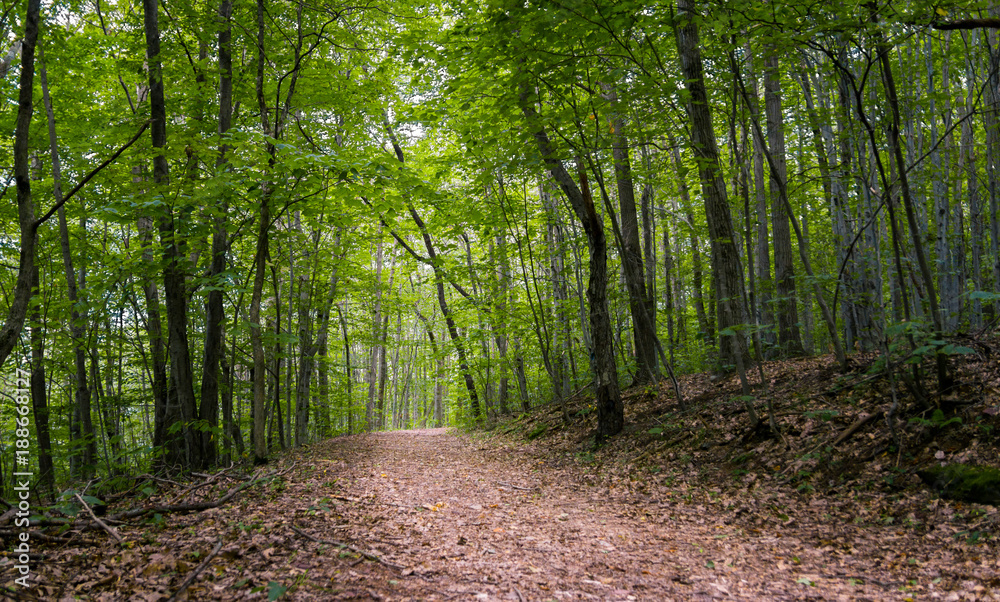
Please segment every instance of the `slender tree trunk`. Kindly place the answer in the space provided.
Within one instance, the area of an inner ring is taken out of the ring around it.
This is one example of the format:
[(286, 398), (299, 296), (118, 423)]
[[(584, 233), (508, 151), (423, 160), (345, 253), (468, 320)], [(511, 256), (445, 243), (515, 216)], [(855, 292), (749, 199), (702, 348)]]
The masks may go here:
[(568, 199), (587, 236), (590, 253), (590, 273), (587, 293), (590, 306), (590, 324), (592, 337), (595, 375), (595, 402), (598, 414), (596, 440), (599, 444), (604, 439), (618, 434), (624, 426), (624, 408), (619, 390), (617, 368), (613, 352), (613, 337), (607, 299), (607, 266), (606, 243), (602, 222), (596, 211), (583, 166), (578, 164), (580, 187), (572, 178), (557, 155), (534, 107), (530, 101), (531, 94), (526, 82), (522, 82), (519, 91), (519, 104), (544, 162)]
[(522, 411), (526, 413), (530, 410), (530, 400), (528, 395), (523, 355), (520, 337), (515, 336), (514, 341), (515, 357), (514, 361), (515, 367), (515, 373), (518, 384), (518, 389), (521, 402)]
[[(86, 333), (84, 325), (89, 318), (85, 315), (81, 316), (78, 306), (79, 296), (69, 239), (68, 228), (64, 207), (60, 205), (58, 213), (60, 240), (64, 271), (67, 281), (67, 292), (71, 307), (70, 333), (73, 340), (74, 354), (74, 364), (76, 371), (75, 410), (81, 419), (74, 422), (71, 428), (71, 439), (79, 441), (86, 436), (86, 442), (81, 447), (83, 452), (82, 456), (74, 452), (70, 458), (71, 475), (82, 476), (81, 471), (89, 473), (94, 463), (96, 448), (91, 420), (83, 420), (83, 415), (90, 416), (90, 391), (87, 381), (86, 358)], [(39, 71), (43, 100), (47, 114), (50, 154), (52, 168), (54, 201), (59, 204), (62, 200), (61, 170), (53, 109), (48, 89), (47, 75), (45, 65), (41, 63)]]
[[(551, 283), (551, 307), (552, 321), (551, 338), (546, 340), (551, 367), (550, 372), (553, 390), (553, 401), (559, 405), (564, 422), (569, 422), (568, 409), (566, 403), (570, 390), (567, 357), (561, 340), (569, 333), (564, 329), (565, 317), (565, 306), (568, 295), (567, 291), (563, 249), (564, 243), (562, 228), (559, 222), (558, 207), (554, 202), (551, 195), (544, 193), (542, 199), (546, 214), (546, 239), (549, 256), (549, 271)], [(542, 303), (541, 314), (550, 313)]]
[[(891, 49), (879, 33), (877, 46), (887, 101), (891, 114), (891, 122), (888, 131), (889, 144), (898, 170), (900, 190), (918, 264), (929, 303), (935, 330), (940, 339), (944, 330), (933, 280), (920, 237), (913, 201), (909, 187), (906, 164), (899, 139), (900, 121), (899, 109), (894, 78), (888, 56)], [(939, 385), (943, 391), (951, 386), (951, 378), (948, 372), (947, 356), (937, 352), (936, 358)]]
[[(990, 250), (986, 255), (984, 270), (992, 276), (992, 292), (1000, 292), (1000, 38), (995, 30), (990, 29), (986, 35), (989, 51), (988, 82), (985, 89), (987, 107), (984, 113), (984, 123), (986, 131), (986, 154), (985, 163), (988, 182), (989, 219), (989, 234)], [(1000, 313), (1000, 303), (994, 301), (984, 310), (992, 320)], [(1000, 17), (1000, 6), (993, 2), (989, 10), (990, 17)]]
[(508, 403), (509, 391), (509, 368), (507, 322), (507, 292), (510, 286), (509, 263), (507, 253), (507, 243), (505, 233), (499, 232), (495, 236), (496, 243), (497, 285), (494, 297), (496, 301), (493, 308), (492, 323), (494, 338), (500, 358), (501, 372), (498, 399), (498, 405), (500, 413), (505, 415), (509, 413)]
[(774, 164), (771, 180), (771, 215), (773, 236), (776, 292), (775, 307), (778, 329), (778, 343), (786, 353), (797, 354), (803, 353), (801, 338), (798, 325), (797, 300), (793, 262), (793, 255), (789, 222), (791, 216), (786, 210), (779, 188), (787, 188), (786, 153), (778, 56), (771, 51), (765, 61), (765, 104), (767, 119), (767, 136), (769, 151)]
[[(720, 334), (719, 347), (721, 360), (742, 365), (747, 347), (739, 341), (745, 335), (733, 332), (747, 322), (743, 313), (744, 283), (734, 229), (719, 161), (719, 157), (704, 80), (697, 25), (693, 19), (694, 7), (692, 0), (678, 0), (679, 13), (675, 31), (678, 51), (689, 94), (689, 100), (686, 107), (691, 124), (692, 150), (696, 153), (712, 247), (712, 264), (715, 286), (716, 312)], [(738, 363), (735, 354), (744, 354)]]
[[(322, 407), (317, 409), (322, 419), (322, 423), (318, 429), (320, 437), (329, 436), (329, 393), (327, 356), (330, 322), (330, 317), (337, 291), (339, 268), (339, 263), (334, 263), (331, 272), (327, 295), (319, 311), (317, 335), (315, 346), (315, 353), (319, 355), (317, 371), (318, 371), (319, 401)], [(343, 234), (343, 227), (338, 227), (334, 240), (334, 246), (338, 251), (337, 260), (342, 259), (341, 242)], [(302, 374), (300, 373), (300, 384), (302, 380)], [(313, 235), (318, 237), (319, 233)]]
[[(163, 275), (168, 331), (168, 350), (171, 362), (172, 379), (176, 390), (180, 419), (183, 423), (184, 455), (177, 457), (167, 456), (167, 463), (178, 463), (186, 467), (201, 466), (201, 444), (199, 432), (191, 428), (191, 423), (197, 416), (197, 406), (194, 395), (193, 380), (187, 335), (188, 327), (186, 279), (181, 234), (177, 231), (180, 224), (175, 218), (173, 208), (166, 208), (158, 223), (164, 262)], [(153, 159), (153, 178), (157, 189), (162, 190), (169, 184), (169, 166), (164, 152), (166, 145), (166, 113), (162, 72), (160, 60), (160, 39), (157, 0), (143, 0), (144, 22), (148, 66), (152, 145), (155, 153)]]
[(819, 284), (812, 269), (807, 252), (808, 246), (802, 231), (792, 212), (791, 204), (788, 199), (787, 186), (785, 182), (776, 176), (779, 170), (773, 157), (763, 142), (764, 135), (758, 122), (754, 120), (753, 124), (756, 136), (761, 139), (761, 145), (772, 176), (772, 180), (777, 187), (782, 202), (785, 206), (786, 213), (798, 239), (799, 257), (809, 278), (812, 283), (814, 295), (821, 311), (834, 347), (836, 358), (843, 371), (848, 370), (847, 361), (845, 353), (837, 332), (835, 320), (826, 302)]
[[(387, 355), (389, 312), (384, 310), (382, 317), (381, 324), (377, 325), (379, 336), (378, 371), (378, 391), (376, 411), (376, 422), (378, 430), (384, 430), (386, 427), (386, 410), (385, 405), (387, 380), (388, 374)], [(394, 270), (390, 270), (389, 289), (391, 291)]]
[[(960, 161), (965, 171), (968, 203), (971, 256), (971, 273), (974, 291), (984, 291), (983, 264), (984, 241), (986, 232), (979, 178), (976, 165), (974, 127), (971, 117), (976, 110), (977, 85), (972, 57), (975, 53), (978, 38), (963, 33), (963, 39), (972, 50), (966, 60), (966, 80), (968, 84), (965, 101), (961, 130)], [(983, 308), (980, 299), (974, 299), (972, 303), (971, 323), (975, 329), (983, 326)]]
[[(220, 364), (223, 354), (224, 321), (223, 293), (221, 283), (215, 283), (208, 294), (206, 309), (206, 324), (204, 348), (204, 362), (199, 413), (199, 418), (212, 428), (218, 426), (219, 400)], [(218, 36), (218, 55), (220, 94), (218, 133), (222, 136), (226, 136), (231, 126), (232, 116), (232, 83), (231, 28), (232, 0), (222, 0), (217, 11), (221, 27)], [(220, 211), (212, 217), (213, 234), (209, 277), (212, 281), (220, 279), (226, 265), (228, 197), (227, 189), (223, 187)], [(216, 462), (216, 443), (213, 431), (206, 430), (201, 433), (202, 457), (203, 468), (208, 468)], [(225, 172), (227, 145), (222, 141), (216, 165), (218, 171)], [(231, 405), (229, 421), (231, 425)]]
[(354, 430), (353, 399), (352, 382), (353, 384), (353, 375), (350, 356), (350, 343), (346, 323), (341, 306), (343, 304), (337, 304), (336, 306), (341, 327), (344, 339), (345, 365), (346, 387), (346, 401), (345, 406), (347, 417), (347, 434), (352, 434)]
[(34, 268), (37, 236), (30, 183), (29, 136), (33, 106), (34, 57), (39, 24), (40, 0), (28, 0), (24, 37), (21, 49), (21, 70), (19, 78), (18, 108), (13, 149), (14, 155), (14, 176), (17, 193), (18, 218), (20, 235), (19, 262), (16, 282), (6, 318), (0, 331), (0, 367), (4, 363), (18, 342), (22, 331), (32, 293), (32, 276)]
[(611, 87), (609, 94), (614, 110), (612, 114), (612, 150), (619, 203), (619, 212), (621, 223), (621, 250), (623, 275), (627, 285), (637, 365), (637, 373), (634, 385), (642, 386), (658, 382), (660, 375), (656, 354), (656, 335), (654, 323), (646, 305), (647, 295), (643, 262), (634, 192), (634, 187), (624, 120), (615, 91)]
[[(448, 305), (444, 288), (445, 275), (439, 261), (435, 247), (425, 224), (411, 202), (407, 201), (408, 212), (421, 233), (431, 266), (435, 275), (435, 282), (439, 304), (446, 322), (448, 332), (459, 358), (459, 364), (469, 397), (471, 413), (474, 419), (478, 419), (481, 412), (479, 401), (474, 382), (467, 358), (465, 347), (459, 335), (457, 326)], [(385, 125), (397, 159), (401, 164), (406, 161), (401, 147), (393, 131), (386, 120)]]
[[(44, 336), (45, 326), (40, 304), (36, 304), (32, 310), (31, 323), (31, 364), (30, 387), (36, 439), (38, 447), (39, 485), (39, 494), (42, 499), (52, 500), (55, 490), (55, 475), (49, 426), (49, 411), (47, 402), (44, 360)], [(35, 294), (40, 296), (39, 269), (37, 262), (33, 267), (32, 277)], [(20, 414), (16, 420), (18, 428), (26, 426), (26, 418)]]
[[(700, 247), (700, 242), (697, 232), (690, 194), (686, 178), (680, 176), (677, 181), (679, 194), (689, 235), (689, 241), (692, 257), (692, 298), (694, 303), (700, 338), (708, 344), (712, 344), (714, 339), (714, 332), (708, 319), (703, 296), (703, 266)], [(686, 171), (682, 163), (678, 142), (671, 137), (670, 144), (676, 169), (678, 173), (682, 174)]]
[(379, 237), (376, 244), (375, 263), (375, 303), (372, 319), (372, 339), (373, 343), (369, 359), (367, 383), (368, 381), (368, 396), (366, 406), (366, 430), (378, 430), (380, 426), (381, 415), (377, 413), (376, 403), (377, 395), (378, 372), (380, 365), (380, 354), (383, 342), (381, 330), (383, 320), (382, 309), (383, 286), (382, 281), (383, 253), (383, 244), (381, 238), (381, 227), (379, 227)]
[[(253, 391), (253, 430), (254, 460), (256, 464), (266, 463), (268, 456), (266, 433), (267, 419), (267, 365), (263, 342), (263, 325), (261, 321), (261, 305), (269, 251), (269, 232), (271, 224), (271, 186), (269, 182), (264, 182), (261, 188), (257, 238), (254, 264), (255, 273), (249, 311), (250, 333), (254, 370)], [(269, 121), (267, 105), (264, 98), (264, 66), (266, 59), (264, 52), (264, 0), (257, 0), (256, 6), (257, 40), (257, 53), (256, 92), (261, 122), (262, 130), (265, 135), (272, 135)], [(274, 161), (274, 148), (270, 142), (266, 144), (269, 157), (269, 167)]]

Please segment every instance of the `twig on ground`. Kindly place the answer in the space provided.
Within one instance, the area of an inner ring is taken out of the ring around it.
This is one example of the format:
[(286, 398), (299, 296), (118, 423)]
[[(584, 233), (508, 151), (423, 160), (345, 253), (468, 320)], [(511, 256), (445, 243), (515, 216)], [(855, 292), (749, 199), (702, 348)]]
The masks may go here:
[(334, 540), (324, 540), (311, 535), (292, 525), (292, 530), (304, 537), (314, 542), (337, 546), (359, 554), (368, 559), (401, 571), (404, 567), (385, 560), (372, 552), (366, 551), (346, 543)]
[[(33, 540), (38, 540), (53, 543), (67, 544), (74, 539), (71, 537), (61, 537), (49, 535), (38, 531), (30, 531), (30, 538)], [(16, 539), (22, 531), (10, 529), (0, 529), (0, 538), (9, 538)]]
[(501, 486), (506, 487), (517, 490), (530, 491), (537, 489), (537, 487), (523, 487), (515, 485), (500, 481), (495, 482)]
[(293, 464), (284, 470), (271, 472), (259, 477), (250, 479), (230, 489), (225, 495), (213, 502), (201, 502), (173, 505), (160, 505), (134, 509), (119, 513), (108, 519), (120, 520), (134, 518), (151, 513), (168, 513), (197, 512), (219, 507), (227, 503), (241, 491), (254, 485), (285, 474), (294, 469), (297, 463)]
[(882, 415), (883, 411), (879, 410), (872, 413), (863, 418), (858, 420), (847, 429), (832, 442), (831, 447), (834, 447), (845, 441), (850, 437), (858, 430), (866, 424), (874, 420), (878, 417)]
[[(868, 423), (874, 420), (883, 414), (883, 410), (878, 410), (856, 421), (846, 429), (831, 443), (827, 444), (822, 442), (814, 446), (806, 455), (812, 454), (821, 447), (827, 445), (830, 447), (835, 447), (849, 438), (861, 428)], [(790, 464), (778, 474), (782, 476), (791, 469), (794, 464)]]
[(95, 522), (113, 537), (117, 541), (120, 546), (126, 544), (116, 530), (109, 526), (96, 515), (93, 510), (84, 500), (79, 493), (74, 493), (74, 496)]
[(179, 597), (197, 578), (207, 567), (211, 561), (218, 554), (222, 547), (221, 538), (214, 548), (205, 559), (185, 580), (177, 591), (169, 598), (168, 602), (175, 602)]

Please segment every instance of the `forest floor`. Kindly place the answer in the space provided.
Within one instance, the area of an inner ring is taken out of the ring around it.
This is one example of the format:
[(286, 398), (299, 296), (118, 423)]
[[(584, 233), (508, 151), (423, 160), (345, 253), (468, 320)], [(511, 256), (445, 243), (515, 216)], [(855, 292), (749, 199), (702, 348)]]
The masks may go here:
[[(542, 406), (518, 418), (466, 433), (437, 429), (344, 436), (290, 452), (256, 471), (262, 478), (226, 505), (197, 512), (148, 514), (144, 523), (108, 521), (124, 543), (94, 525), (63, 543), (33, 542), (32, 589), (18, 588), (10, 559), (0, 559), (0, 574), (10, 597), (22, 600), (167, 600), (178, 592), (177, 600), (801, 600), (1000, 600), (1000, 513), (995, 506), (943, 500), (921, 483), (915, 471), (947, 461), (998, 466), (1000, 367), (987, 346), (961, 363), (959, 394), (943, 421), (902, 399), (894, 440), (883, 414), (891, 404), (888, 384), (859, 370), (840, 377), (828, 357), (775, 362), (765, 365), (781, 438), (762, 430), (750, 431), (737, 381), (697, 375), (681, 379), (690, 410), (679, 411), (668, 381), (657, 390), (628, 391), (626, 432), (597, 449), (593, 445), (594, 413), (585, 396), (569, 401), (566, 422), (560, 406)], [(226, 473), (216, 478), (148, 493), (151, 505), (215, 500), (249, 477)], [(122, 516), (113, 504), (107, 517)]]

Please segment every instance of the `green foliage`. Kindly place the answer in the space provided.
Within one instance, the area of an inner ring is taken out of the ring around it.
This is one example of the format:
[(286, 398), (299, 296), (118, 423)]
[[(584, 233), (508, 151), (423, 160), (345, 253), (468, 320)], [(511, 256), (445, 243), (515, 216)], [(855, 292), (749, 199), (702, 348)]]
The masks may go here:
[(269, 582), (267, 587), (268, 597), (268, 601), (272, 602), (284, 596), (288, 592), (289, 588), (282, 585), (276, 582)]
[(957, 416), (953, 416), (950, 418), (946, 418), (945, 414), (939, 407), (933, 410), (929, 419), (918, 416), (914, 417), (909, 420), (909, 424), (931, 427), (937, 429), (942, 429), (953, 424), (962, 424), (961, 418)]
[(826, 422), (828, 422), (839, 416), (840, 412), (836, 410), (828, 409), (822, 409), (818, 410), (812, 410), (804, 412), (805, 416), (811, 419), (817, 419)]
[(962, 501), (996, 505), (1000, 505), (1000, 469), (986, 466), (977, 466), (954, 463), (943, 466), (934, 466), (922, 471), (917, 471), (920, 478), (943, 497)]
[(528, 440), (533, 440), (542, 436), (547, 432), (548, 426), (544, 424), (540, 424), (527, 433), (526, 438)]

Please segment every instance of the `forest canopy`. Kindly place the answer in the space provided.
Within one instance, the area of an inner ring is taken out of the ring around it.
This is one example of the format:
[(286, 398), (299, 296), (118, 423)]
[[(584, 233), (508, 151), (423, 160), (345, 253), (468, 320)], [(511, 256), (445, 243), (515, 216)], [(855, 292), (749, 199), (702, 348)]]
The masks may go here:
[(844, 371), (855, 354), (873, 354), (925, 408), (954, 382), (949, 358), (968, 351), (954, 337), (996, 328), (1000, 295), (1000, 8), (989, 2), (911, 3), (555, 1), (323, 2), (256, 0), (39, 3), (8, 1), (0, 14), (4, 139), (0, 152), (7, 175), (0, 203), (0, 361), (6, 381), (0, 426), (0, 478), (7, 494), (17, 463), (17, 404), (31, 400), (30, 455), (40, 489), (50, 495), (59, 483), (167, 468), (204, 469), (242, 459), (265, 461), (274, 451), (349, 432), (468, 424), (567, 399), (585, 389), (593, 395), (598, 441), (621, 432), (628, 411), (620, 391), (671, 379), (679, 406), (686, 404), (675, 375), (704, 371), (739, 373), (750, 427), (775, 424), (765, 396), (748, 382), (766, 359), (832, 353)]

